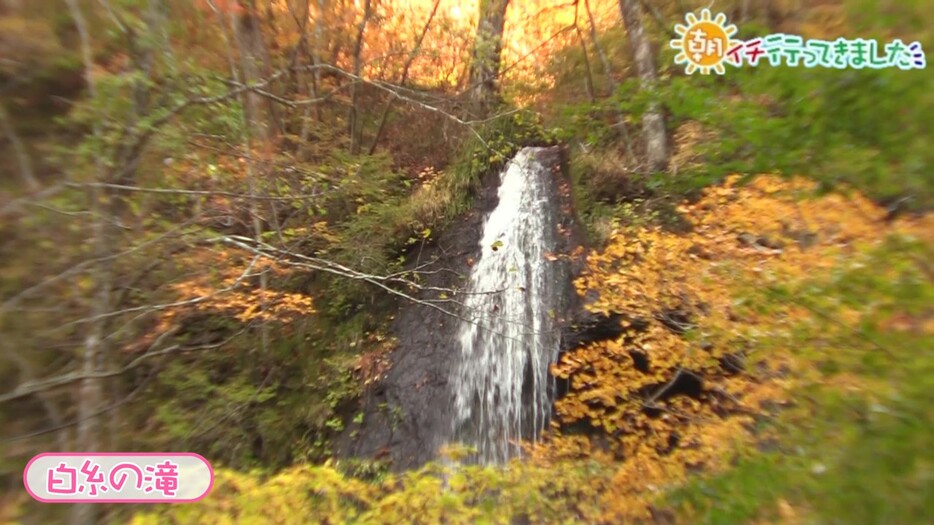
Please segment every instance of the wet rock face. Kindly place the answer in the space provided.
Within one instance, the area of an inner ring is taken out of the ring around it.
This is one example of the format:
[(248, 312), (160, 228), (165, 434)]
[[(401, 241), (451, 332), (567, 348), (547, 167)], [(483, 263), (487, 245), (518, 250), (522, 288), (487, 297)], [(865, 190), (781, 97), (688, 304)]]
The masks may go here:
[[(455, 379), (462, 366), (462, 319), (472, 315), (456, 303), (436, 303), (459, 317), (454, 317), (426, 304), (401, 302), (393, 328), (399, 344), (389, 357), (392, 366), (381, 381), (370, 387), (361, 400), (363, 423), (349, 425), (337, 443), (338, 456), (389, 459), (394, 470), (416, 467), (435, 458), (439, 448), (453, 438), (456, 398)], [(554, 300), (549, 304), (553, 307), (558, 349), (565, 349), (565, 330), (579, 314), (579, 302), (572, 288), (572, 276), (582, 268), (581, 256), (571, 257), (583, 238), (573, 212), (569, 180), (566, 171), (566, 152), (559, 147), (526, 150), (545, 173), (540, 174), (547, 182), (548, 199), (555, 212), (554, 231), (547, 234), (554, 253), (549, 249), (548, 264), (555, 266), (549, 272)], [(471, 271), (483, 257), (481, 241), (486, 221), (498, 204), (501, 172), (486, 175), (474, 200), (474, 209), (442, 232), (434, 243), (411, 257), (411, 267), (431, 262), (421, 280), (425, 286), (464, 290), (469, 286)], [(438, 292), (427, 292), (418, 299), (438, 299)], [(548, 396), (552, 398), (554, 386), (549, 384)], [(465, 303), (462, 298), (453, 296), (460, 303)]]

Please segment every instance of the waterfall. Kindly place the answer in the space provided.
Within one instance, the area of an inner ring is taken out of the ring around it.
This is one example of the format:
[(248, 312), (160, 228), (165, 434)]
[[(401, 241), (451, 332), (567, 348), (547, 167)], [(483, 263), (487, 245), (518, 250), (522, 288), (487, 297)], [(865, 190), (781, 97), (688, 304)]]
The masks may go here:
[(565, 285), (561, 266), (552, 255), (557, 249), (560, 216), (554, 166), (545, 164), (548, 148), (523, 148), (501, 174), (497, 206), (486, 219), (480, 244), (481, 255), (471, 269), (464, 301), (464, 318), (457, 329), (461, 358), (452, 373), (454, 394), (453, 427), (454, 440), (477, 448), (475, 460), (481, 463), (499, 463), (519, 455), (518, 439), (536, 439), (549, 422), (554, 387), (548, 368), (558, 355), (559, 341), (556, 318), (560, 313)]

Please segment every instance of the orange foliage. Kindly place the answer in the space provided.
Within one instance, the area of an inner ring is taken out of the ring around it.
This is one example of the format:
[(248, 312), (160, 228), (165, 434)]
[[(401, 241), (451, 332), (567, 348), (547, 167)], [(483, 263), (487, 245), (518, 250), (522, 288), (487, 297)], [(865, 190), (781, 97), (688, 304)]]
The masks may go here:
[[(576, 42), (577, 37), (572, 26), (575, 20), (582, 31), (589, 31), (589, 21), (582, 4), (560, 0), (525, 0), (511, 2), (507, 11), (503, 40), (502, 64), (506, 78), (547, 87), (553, 83), (545, 67), (559, 49)], [(420, 52), (410, 66), (408, 76), (409, 81), (437, 87), (455, 86), (465, 78), (480, 8), (480, 0), (440, 0), (430, 28), (421, 45)], [(375, 2), (366, 32), (362, 52), (364, 77), (395, 82), (399, 81), (403, 64), (412, 51), (435, 4), (435, 0), (398, 0), (393, 2)], [(327, 33), (324, 53), (335, 52), (336, 65), (350, 69), (352, 65), (352, 41), (363, 15), (363, 2), (355, 2), (338, 7), (328, 7), (320, 14), (312, 3), (305, 31), (312, 31), (316, 18), (321, 18), (322, 30)], [(616, 0), (590, 0), (590, 6), (598, 32), (618, 22), (618, 5)], [(215, 6), (221, 13), (244, 14), (247, 3), (242, 0), (195, 0), (195, 8), (213, 16)], [(303, 8), (282, 1), (269, 4), (270, 11), (280, 18), (279, 27), (291, 27), (298, 22)], [(287, 48), (297, 44), (300, 35), (296, 30), (272, 31), (275, 36), (274, 46)], [(263, 7), (259, 17), (264, 19), (266, 11)]]
[[(599, 294), (587, 309), (602, 314), (623, 313), (625, 333), (617, 339), (588, 345), (565, 354), (552, 369), (555, 376), (569, 380), (570, 393), (555, 404), (561, 425), (587, 423), (593, 430), (588, 437), (554, 432), (546, 446), (533, 451), (540, 460), (579, 457), (596, 449), (623, 459), (604, 502), (608, 521), (650, 519), (651, 502), (666, 486), (682, 482), (690, 469), (721, 469), (736, 448), (752, 440), (752, 423), (784, 403), (789, 390), (802, 375), (790, 350), (774, 348), (792, 328), (810, 316), (809, 310), (790, 302), (777, 311), (762, 312), (745, 307), (738, 293), (775, 284), (797, 282), (858, 264), (859, 255), (880, 244), (889, 233), (931, 240), (934, 223), (930, 217), (886, 221), (886, 211), (859, 194), (816, 195), (816, 185), (808, 180), (763, 175), (742, 186), (738, 176), (730, 177), (723, 185), (707, 189), (697, 203), (685, 203), (678, 209), (694, 229), (682, 236), (653, 227), (615, 230), (606, 250), (588, 257), (588, 271), (575, 283), (579, 293)], [(756, 353), (760, 348), (769, 348), (768, 356)]]
[[(554, 55), (555, 51), (573, 42), (577, 35), (570, 29), (574, 21), (576, 4), (562, 0), (524, 0), (511, 2), (507, 10), (503, 41), (502, 63), (507, 78), (528, 82), (541, 82), (547, 86), (552, 80), (545, 75), (544, 67)], [(465, 74), (480, 8), (478, 0), (440, 0), (433, 24), (422, 43), (422, 55), (412, 63), (409, 77), (420, 82), (454, 86)], [(396, 80), (391, 72), (399, 67), (399, 56), (406, 56), (413, 48), (418, 36), (434, 5), (435, 0), (402, 0), (378, 7), (379, 25), (368, 32), (365, 51), (366, 63), (365, 74), (371, 77)], [(599, 31), (618, 21), (618, 5), (615, 0), (591, 0), (590, 5)], [(586, 32), (588, 22), (586, 14), (580, 6), (577, 23)]]
[[(315, 312), (311, 296), (299, 293), (260, 288), (258, 275), (263, 272), (280, 277), (287, 275), (287, 270), (274, 262), (266, 259), (259, 259), (254, 262), (240, 254), (232, 254), (225, 250), (198, 250), (187, 255), (181, 263), (186, 267), (211, 269), (182, 282), (170, 286), (178, 295), (179, 301), (191, 301), (185, 308), (231, 316), (242, 323), (257, 321), (270, 321), (287, 324)], [(177, 316), (180, 312), (169, 313), (169, 318)]]

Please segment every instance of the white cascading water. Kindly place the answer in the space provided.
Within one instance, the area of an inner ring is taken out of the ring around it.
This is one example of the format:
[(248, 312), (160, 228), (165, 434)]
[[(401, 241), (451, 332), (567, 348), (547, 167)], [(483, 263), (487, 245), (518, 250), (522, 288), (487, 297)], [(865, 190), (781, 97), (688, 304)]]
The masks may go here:
[(559, 212), (552, 170), (540, 161), (538, 155), (543, 148), (523, 148), (501, 174), (497, 206), (486, 220), (481, 242), (482, 255), (472, 268), (467, 289), (465, 314), (459, 329), (461, 360), (453, 373), (454, 403), (454, 439), (477, 449), (475, 461), (482, 463), (500, 463), (520, 454), (519, 439), (536, 439), (549, 421), (553, 391), (552, 380), (547, 368), (558, 356), (559, 344), (555, 318), (558, 313), (560, 288), (557, 266), (550, 254), (556, 250)]

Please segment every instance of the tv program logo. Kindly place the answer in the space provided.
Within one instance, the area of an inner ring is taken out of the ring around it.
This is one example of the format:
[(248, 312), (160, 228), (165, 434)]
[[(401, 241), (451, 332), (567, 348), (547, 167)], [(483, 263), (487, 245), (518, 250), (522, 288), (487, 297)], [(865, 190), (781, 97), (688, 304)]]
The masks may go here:
[(702, 74), (725, 74), (727, 64), (734, 67), (757, 66), (764, 60), (772, 66), (804, 67), (808, 68), (819, 67), (839, 69), (880, 69), (896, 67), (903, 70), (922, 69), (926, 68), (926, 58), (921, 44), (916, 41), (906, 45), (900, 38), (882, 45), (877, 40), (860, 38), (852, 39), (839, 38), (832, 41), (816, 39), (805, 39), (799, 35), (777, 33), (744, 41), (731, 38), (739, 31), (735, 25), (727, 23), (727, 17), (722, 12), (713, 17), (709, 9), (703, 9), (699, 18), (692, 13), (688, 13), (685, 18), (686, 24), (676, 24), (674, 29), (678, 37), (671, 40), (669, 46), (678, 51), (674, 58), (675, 64), (684, 65), (686, 74), (698, 72)]

